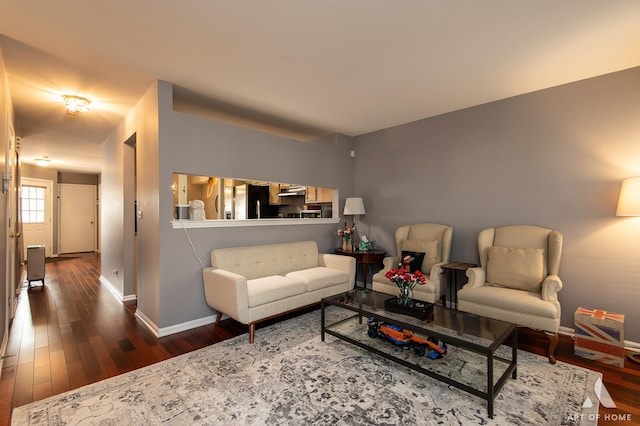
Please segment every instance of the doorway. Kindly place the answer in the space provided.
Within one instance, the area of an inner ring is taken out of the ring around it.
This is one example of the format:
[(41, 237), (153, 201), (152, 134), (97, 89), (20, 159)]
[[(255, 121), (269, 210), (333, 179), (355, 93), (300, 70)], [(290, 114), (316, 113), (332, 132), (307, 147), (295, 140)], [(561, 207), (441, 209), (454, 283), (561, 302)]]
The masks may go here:
[(59, 184), (60, 206), (60, 233), (59, 237), (60, 241), (60, 253), (68, 253), (89, 252), (96, 251), (96, 239), (97, 193), (97, 189), (95, 185), (72, 184)]
[(136, 298), (139, 293), (137, 275), (137, 234), (138, 230), (137, 221), (137, 150), (136, 146), (137, 136), (134, 132), (124, 143), (123, 152), (123, 163), (124, 177), (123, 182), (124, 204), (124, 215), (123, 256), (124, 260), (123, 267), (124, 274), (123, 279), (123, 298), (126, 300), (132, 300)]

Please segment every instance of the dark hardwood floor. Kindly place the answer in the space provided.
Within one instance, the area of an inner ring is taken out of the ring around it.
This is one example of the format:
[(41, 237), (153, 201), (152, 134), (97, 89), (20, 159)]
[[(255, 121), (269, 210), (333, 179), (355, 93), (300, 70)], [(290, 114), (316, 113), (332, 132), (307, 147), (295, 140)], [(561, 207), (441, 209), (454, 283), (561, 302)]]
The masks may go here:
[[(42, 287), (37, 284), (32, 289), (23, 288), (15, 317), (11, 325), (7, 350), (0, 381), (0, 425), (10, 425), (12, 408), (19, 406), (158, 362), (248, 332), (247, 327), (232, 320), (225, 320), (217, 327), (209, 325), (157, 339), (135, 319), (135, 303), (120, 304), (99, 281), (99, 254), (77, 254), (75, 259), (54, 261), (46, 264), (46, 285)], [(617, 409), (611, 410), (600, 407), (600, 424), (640, 424), (640, 364), (627, 360), (624, 370), (573, 356), (573, 343), (570, 337), (562, 335), (556, 354), (558, 360), (603, 372), (605, 384), (617, 405)], [(548, 339), (543, 334), (521, 329), (519, 340), (519, 348), (544, 355)]]

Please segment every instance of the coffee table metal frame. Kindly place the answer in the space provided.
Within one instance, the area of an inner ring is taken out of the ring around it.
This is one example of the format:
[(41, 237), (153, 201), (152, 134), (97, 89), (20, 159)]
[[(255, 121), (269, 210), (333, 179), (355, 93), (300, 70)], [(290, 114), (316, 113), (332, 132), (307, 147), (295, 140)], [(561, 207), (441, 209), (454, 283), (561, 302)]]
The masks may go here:
[[(357, 288), (351, 291), (321, 299), (321, 341), (325, 340), (326, 333), (384, 357), (409, 368), (463, 390), (486, 400), (489, 418), (493, 418), (495, 397), (508, 379), (510, 374), (513, 379), (517, 379), (517, 326), (499, 321), (485, 318), (440, 306), (434, 306), (434, 315), (439, 310), (453, 311), (457, 315), (464, 315), (466, 320), (483, 319), (499, 325), (504, 331), (499, 335), (487, 346), (441, 332), (434, 328), (430, 328), (430, 321), (420, 321), (410, 317), (385, 311), (383, 301), (392, 296), (369, 290)], [(487, 373), (486, 391), (477, 389), (414, 363), (405, 360), (354, 339), (329, 328), (349, 320), (353, 320), (357, 316), (361, 324), (363, 318), (373, 317), (381, 321), (392, 323), (405, 329), (414, 331), (419, 334), (431, 336), (451, 345), (485, 356)], [(333, 305), (355, 312), (355, 315), (331, 324), (326, 324), (325, 310), (328, 305)], [(511, 339), (511, 361), (496, 354), (497, 348), (506, 343)], [(494, 359), (509, 364), (501, 376), (494, 383)]]

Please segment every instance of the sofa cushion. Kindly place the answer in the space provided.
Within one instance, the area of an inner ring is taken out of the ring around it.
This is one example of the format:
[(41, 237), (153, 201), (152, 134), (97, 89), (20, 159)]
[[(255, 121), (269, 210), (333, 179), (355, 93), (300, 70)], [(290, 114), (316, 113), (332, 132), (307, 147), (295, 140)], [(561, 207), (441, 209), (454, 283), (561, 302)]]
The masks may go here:
[(349, 282), (349, 274), (345, 271), (324, 267), (316, 267), (314, 268), (291, 272), (286, 275), (287, 278), (291, 278), (305, 283), (307, 291), (312, 291), (344, 283)]
[(544, 249), (535, 248), (517, 248), (492, 246), (488, 249), (487, 266), (487, 282), (492, 284), (510, 288), (528, 291), (540, 292), (543, 276)]
[(427, 240), (407, 239), (402, 241), (401, 248), (402, 251), (409, 251), (425, 253), (424, 259), (422, 265), (421, 271), (424, 273), (430, 273), (431, 269), (436, 263), (440, 261), (440, 240)]
[(255, 279), (247, 280), (248, 307), (254, 307), (304, 293), (306, 292), (306, 284), (302, 281), (291, 278), (278, 275), (274, 275)]
[(284, 275), (289, 272), (318, 266), (318, 250), (316, 241), (303, 241), (297, 242), (216, 249), (211, 251), (211, 267), (222, 269), (245, 276), (249, 280), (274, 275)]
[[(559, 314), (558, 310), (552, 303), (544, 301), (539, 293), (519, 291), (502, 287), (486, 285), (486, 286), (466, 288), (461, 289), (458, 293), (458, 301), (472, 303), (476, 306), (481, 306), (486, 308), (485, 312), (474, 308), (473, 313), (484, 316), (497, 318), (503, 320), (512, 320), (519, 315), (524, 316), (533, 316), (546, 318), (557, 319)], [(514, 317), (507, 318), (502, 316), (498, 318), (495, 314), (496, 310), (507, 312), (513, 312)], [(523, 322), (514, 320), (513, 323), (520, 324)]]

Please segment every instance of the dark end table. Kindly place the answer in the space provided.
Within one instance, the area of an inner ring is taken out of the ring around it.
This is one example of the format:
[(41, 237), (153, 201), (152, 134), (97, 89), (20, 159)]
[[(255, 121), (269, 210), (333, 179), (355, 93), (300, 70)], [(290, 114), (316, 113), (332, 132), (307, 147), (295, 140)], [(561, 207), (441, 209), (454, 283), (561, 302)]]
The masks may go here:
[(443, 269), (448, 271), (448, 285), (450, 300), (450, 307), (457, 309), (457, 272), (466, 272), (467, 269), (477, 266), (477, 264), (461, 262), (450, 262), (441, 266)]
[[(383, 260), (387, 253), (383, 250), (375, 249), (373, 251), (363, 252), (348, 250), (344, 250), (341, 248), (336, 248), (335, 251), (336, 254), (349, 256), (356, 258), (356, 263), (362, 265), (363, 286), (366, 290), (367, 286), (368, 265), (376, 264), (379, 265), (383, 263)], [(356, 286), (357, 284), (357, 272), (356, 274)]]

